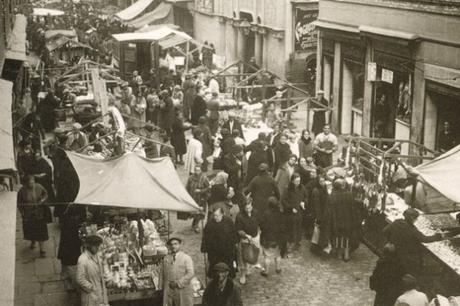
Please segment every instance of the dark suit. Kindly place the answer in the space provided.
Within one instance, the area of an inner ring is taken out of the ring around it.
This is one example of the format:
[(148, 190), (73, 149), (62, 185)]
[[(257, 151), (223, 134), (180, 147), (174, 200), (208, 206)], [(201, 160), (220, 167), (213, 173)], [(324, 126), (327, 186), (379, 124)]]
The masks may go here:
[(232, 129), (230, 125), (230, 120), (228, 120), (223, 124), (222, 128), (228, 129), (230, 132), (231, 135), (234, 129), (235, 131), (235, 129), (240, 131), (240, 137), (244, 139), (244, 136), (241, 123), (237, 120), (233, 120), (233, 124)]

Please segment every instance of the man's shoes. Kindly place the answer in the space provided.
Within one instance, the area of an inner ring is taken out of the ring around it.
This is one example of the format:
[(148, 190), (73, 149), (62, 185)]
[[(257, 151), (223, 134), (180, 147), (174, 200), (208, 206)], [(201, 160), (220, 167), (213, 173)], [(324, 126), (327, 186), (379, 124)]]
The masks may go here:
[(260, 274), (264, 277), (268, 277), (268, 273), (265, 271), (261, 271), (261, 273)]

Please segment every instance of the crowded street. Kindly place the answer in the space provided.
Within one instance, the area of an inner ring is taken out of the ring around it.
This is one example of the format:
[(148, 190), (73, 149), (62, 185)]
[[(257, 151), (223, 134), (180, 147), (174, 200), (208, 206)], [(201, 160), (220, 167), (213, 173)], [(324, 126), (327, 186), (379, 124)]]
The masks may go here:
[[(236, 0), (4, 0), (0, 7), (0, 189), (1, 243), (0, 306), (260, 306), (279, 305), (334, 306), (460, 306), (460, 60), (460, 2), (453, 0), (368, 0)], [(393, 16), (391, 24), (382, 16)]]

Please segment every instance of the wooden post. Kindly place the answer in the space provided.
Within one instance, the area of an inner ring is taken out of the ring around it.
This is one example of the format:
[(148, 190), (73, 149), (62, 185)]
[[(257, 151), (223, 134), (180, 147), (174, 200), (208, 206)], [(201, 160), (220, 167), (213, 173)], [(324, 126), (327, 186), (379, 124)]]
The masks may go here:
[(189, 57), (190, 53), (189, 55), (190, 47), (190, 41), (187, 41), (186, 46), (186, 57), (185, 62), (186, 60), (185, 65), (185, 72), (188, 73), (189, 65)]

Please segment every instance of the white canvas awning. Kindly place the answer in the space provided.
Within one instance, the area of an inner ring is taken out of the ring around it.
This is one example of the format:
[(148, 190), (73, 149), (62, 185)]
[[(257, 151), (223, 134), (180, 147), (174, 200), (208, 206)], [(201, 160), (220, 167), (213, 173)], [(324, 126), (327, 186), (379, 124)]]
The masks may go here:
[(419, 175), (419, 179), (423, 182), (428, 184), (447, 198), (456, 203), (460, 203), (460, 145), (456, 147), (427, 163), (420, 165), (415, 168)]
[(140, 15), (154, 0), (139, 0), (133, 4), (125, 9), (115, 14), (116, 17), (124, 21), (132, 20), (133, 19)]
[(5, 58), (20, 61), (27, 61), (26, 50), (26, 32), (27, 20), (25, 16), (21, 14), (17, 14), (15, 17), (14, 26), (12, 31), (8, 39), (7, 49)]
[(15, 163), (13, 142), (12, 123), (12, 91), (13, 83), (0, 78), (0, 91), (2, 98), (0, 101), (0, 170), (16, 170)]
[(5, 306), (11, 306), (15, 305), (14, 300), (15, 273), (16, 247), (15, 243), (16, 239), (16, 232), (17, 192), (0, 192), (0, 214), (3, 218), (0, 218), (0, 225), (2, 229), (0, 232), (0, 240), (2, 243), (2, 247), (0, 250), (0, 267), (1, 271), (0, 278), (0, 305)]
[(171, 36), (177, 36), (183, 39), (192, 41), (193, 40), (190, 36), (183, 32), (174, 30), (165, 26), (154, 31), (148, 32), (138, 32), (130, 33), (114, 34), (113, 36), (117, 41), (122, 42), (148, 41), (160, 41), (167, 38)]
[(43, 8), (33, 8), (33, 15), (38, 16), (59, 16), (64, 15), (64, 12), (59, 10)]
[(159, 23), (164, 23), (163, 20), (169, 16), (172, 10), (172, 6), (173, 5), (162, 2), (153, 11), (149, 12), (138, 18), (127, 23), (131, 26), (135, 28), (140, 28), (144, 26)]

